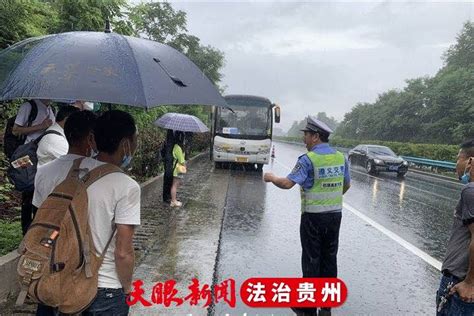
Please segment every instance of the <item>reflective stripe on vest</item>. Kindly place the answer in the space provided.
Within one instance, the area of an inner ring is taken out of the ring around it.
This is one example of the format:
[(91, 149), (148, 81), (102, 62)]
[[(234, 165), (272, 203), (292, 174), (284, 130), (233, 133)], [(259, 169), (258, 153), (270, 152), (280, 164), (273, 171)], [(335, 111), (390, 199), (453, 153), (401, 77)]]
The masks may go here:
[(302, 212), (313, 213), (318, 213), (334, 211), (342, 209), (342, 203), (345, 161), (344, 155), (339, 152), (332, 154), (321, 155), (314, 152), (308, 152), (307, 155), (313, 165), (314, 175), (314, 182), (313, 187), (307, 190), (301, 190), (302, 208)]

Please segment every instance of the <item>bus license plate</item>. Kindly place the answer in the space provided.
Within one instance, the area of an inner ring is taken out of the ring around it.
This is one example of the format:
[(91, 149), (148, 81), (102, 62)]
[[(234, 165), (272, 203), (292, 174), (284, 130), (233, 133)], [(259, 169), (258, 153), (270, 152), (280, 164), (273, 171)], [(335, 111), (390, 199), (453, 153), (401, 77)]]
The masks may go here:
[(246, 157), (236, 157), (236, 162), (248, 163), (246, 162), (248, 162), (248, 158)]

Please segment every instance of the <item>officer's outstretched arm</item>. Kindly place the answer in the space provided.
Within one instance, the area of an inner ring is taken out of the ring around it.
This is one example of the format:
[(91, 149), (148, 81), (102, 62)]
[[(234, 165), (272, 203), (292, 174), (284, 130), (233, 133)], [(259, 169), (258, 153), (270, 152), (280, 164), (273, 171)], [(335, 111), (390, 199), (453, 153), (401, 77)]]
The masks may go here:
[(264, 181), (273, 183), (273, 184), (282, 189), (291, 189), (295, 184), (296, 183), (287, 178), (282, 177), (278, 177), (271, 173), (265, 173), (264, 177)]

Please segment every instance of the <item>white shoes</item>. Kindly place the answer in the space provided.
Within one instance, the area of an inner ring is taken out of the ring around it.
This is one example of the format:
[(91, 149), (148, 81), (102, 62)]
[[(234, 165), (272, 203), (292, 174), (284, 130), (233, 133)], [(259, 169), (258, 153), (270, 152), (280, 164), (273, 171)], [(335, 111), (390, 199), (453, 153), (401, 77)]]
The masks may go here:
[(171, 207), (180, 207), (182, 206), (182, 202), (178, 201), (174, 202), (172, 201), (170, 204)]

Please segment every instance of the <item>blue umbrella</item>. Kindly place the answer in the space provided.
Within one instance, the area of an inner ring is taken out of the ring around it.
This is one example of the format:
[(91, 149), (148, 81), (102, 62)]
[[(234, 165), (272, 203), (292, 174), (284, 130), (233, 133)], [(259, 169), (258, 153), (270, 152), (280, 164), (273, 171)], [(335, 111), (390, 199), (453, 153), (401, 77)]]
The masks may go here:
[(198, 118), (194, 116), (185, 114), (175, 113), (166, 113), (161, 117), (157, 120), (156, 120), (154, 124), (160, 127), (167, 129), (178, 131), (189, 132), (194, 132), (203, 133), (209, 131), (208, 127)]
[(214, 85), (193, 62), (184, 55), (171, 47), (154, 41), (121, 35), (114, 33), (88, 32), (70, 32), (27, 39), (8, 48), (0, 51), (0, 101), (18, 98), (29, 98), (63, 100), (83, 100), (98, 102), (129, 105), (148, 108), (164, 104), (189, 105), (190, 104), (228, 106)]

